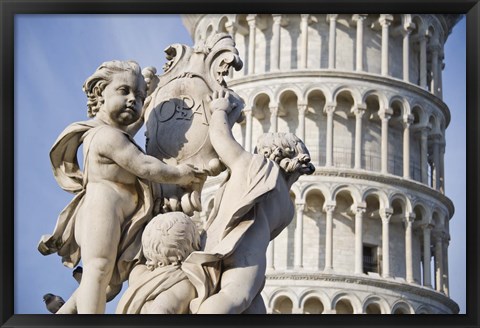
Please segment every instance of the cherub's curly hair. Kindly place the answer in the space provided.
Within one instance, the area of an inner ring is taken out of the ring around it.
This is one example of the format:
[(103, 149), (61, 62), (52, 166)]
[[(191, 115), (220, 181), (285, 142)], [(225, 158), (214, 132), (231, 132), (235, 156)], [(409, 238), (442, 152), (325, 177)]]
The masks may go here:
[(146, 265), (151, 270), (161, 266), (166, 266), (172, 264), (178, 264), (185, 260), (188, 255), (192, 252), (200, 249), (200, 239), (199, 234), (191, 218), (181, 212), (169, 212), (171, 213), (161, 214), (156, 216), (147, 224), (142, 235), (142, 239), (143, 253), (146, 259)]
[(141, 75), (141, 70), (139, 64), (134, 61), (123, 61), (113, 60), (101, 64), (93, 74), (83, 83), (83, 90), (86, 94), (88, 99), (87, 103), (88, 111), (88, 116), (92, 118), (95, 116), (103, 103), (100, 98), (104, 89), (112, 80), (113, 74), (128, 71), (130, 71), (137, 75)]
[[(292, 133), (265, 133), (259, 137), (254, 153), (262, 154), (267, 158), (277, 163), (287, 174), (295, 172), (304, 164), (310, 162), (310, 155), (304, 143), (296, 136)], [(311, 164), (311, 172), (307, 172), (306, 174), (312, 174), (315, 168)]]

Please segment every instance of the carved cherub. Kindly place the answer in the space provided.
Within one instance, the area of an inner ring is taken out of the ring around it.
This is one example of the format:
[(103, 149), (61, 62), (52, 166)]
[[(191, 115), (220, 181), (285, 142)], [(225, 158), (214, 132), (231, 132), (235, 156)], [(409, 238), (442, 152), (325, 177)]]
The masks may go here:
[(137, 265), (132, 271), (129, 278), (129, 286), (120, 300), (116, 310), (116, 314), (182, 314), (189, 313), (189, 303), (196, 295), (196, 290), (181, 268), (181, 264), (191, 252), (199, 250), (199, 235), (194, 223), (188, 216), (181, 212), (171, 212), (166, 214), (161, 214), (152, 219), (146, 226), (142, 236), (143, 253), (146, 259), (146, 263)]
[(197, 288), (198, 297), (191, 303), (191, 313), (266, 313), (265, 306), (260, 294), (264, 285), (266, 265), (266, 251), (269, 241), (275, 238), (291, 221), (294, 215), (294, 206), (291, 201), (289, 191), (291, 186), (303, 174), (312, 174), (316, 168), (310, 163), (310, 156), (303, 142), (291, 133), (271, 133), (263, 135), (258, 142), (255, 155), (245, 151), (232, 135), (231, 127), (236, 118), (228, 117), (234, 107), (229, 101), (229, 92), (214, 92), (210, 106), (212, 111), (209, 130), (210, 139), (215, 150), (228, 169), (229, 175), (215, 196), (214, 207), (207, 222), (202, 242), (202, 252), (195, 252), (183, 263), (183, 268)]
[[(107, 296), (110, 300), (119, 292), (133, 265), (139, 259), (141, 231), (151, 216), (152, 198), (148, 181), (188, 185), (199, 180), (200, 173), (188, 165), (169, 166), (156, 158), (145, 154), (132, 138), (143, 123), (143, 106), (146, 95), (146, 83), (136, 62), (110, 61), (102, 64), (86, 81), (83, 86), (88, 98), (88, 113), (92, 120), (72, 124), (63, 131), (52, 148), (50, 155), (55, 177), (62, 188), (77, 195), (60, 214), (53, 235), (43, 236), (37, 249), (43, 254), (59, 253), (65, 266), (73, 267), (77, 265), (81, 256), (84, 271), (79, 287), (58, 313), (104, 313)], [(77, 149), (83, 142), (84, 170), (80, 170), (77, 159)]]

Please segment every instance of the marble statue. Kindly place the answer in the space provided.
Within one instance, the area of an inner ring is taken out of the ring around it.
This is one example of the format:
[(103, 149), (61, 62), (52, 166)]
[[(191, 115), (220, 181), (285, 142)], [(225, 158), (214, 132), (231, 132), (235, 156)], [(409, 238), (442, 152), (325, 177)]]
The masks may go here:
[(129, 278), (129, 286), (118, 303), (116, 314), (180, 314), (189, 313), (189, 303), (196, 295), (195, 288), (181, 268), (181, 264), (189, 254), (200, 249), (200, 243), (199, 234), (192, 220), (182, 212), (171, 212), (164, 214), (159, 214), (148, 223), (142, 235), (143, 253), (146, 259), (145, 264), (138, 264), (132, 271)]
[[(201, 173), (185, 163), (175, 166), (167, 165), (158, 159), (147, 155), (135, 144), (132, 137), (143, 121), (143, 106), (147, 87), (138, 64), (134, 62), (111, 61), (104, 63), (88, 78), (83, 86), (88, 98), (88, 113), (92, 120), (72, 124), (63, 131), (51, 149), (50, 157), (56, 180), (63, 189), (76, 194), (72, 201), (60, 214), (53, 234), (43, 236), (37, 249), (43, 254), (59, 253), (65, 266), (74, 268), (82, 258), (83, 272), (81, 283), (72, 296), (57, 313), (104, 313), (107, 294), (114, 295), (120, 291), (122, 282), (126, 280), (133, 264), (138, 261), (141, 253), (141, 231), (150, 218), (152, 202), (149, 180), (159, 183), (175, 183), (186, 186), (201, 180)], [(77, 149), (83, 143), (84, 161), (84, 171), (80, 170), (77, 159)]]
[(291, 201), (289, 191), (291, 186), (302, 174), (312, 174), (316, 168), (310, 163), (309, 153), (303, 142), (291, 133), (266, 133), (258, 140), (255, 155), (245, 151), (232, 135), (231, 131), (232, 119), (227, 116), (236, 106), (230, 103), (228, 91), (214, 92), (210, 105), (211, 115), (209, 131), (210, 139), (215, 150), (228, 169), (228, 176), (215, 196), (213, 209), (207, 221), (205, 230), (202, 236), (202, 251), (192, 253), (181, 265), (197, 289), (197, 298), (190, 303), (191, 313), (227, 313), (231, 314), (248, 313), (266, 313), (265, 306), (260, 294), (264, 286), (266, 266), (266, 251), (269, 241), (275, 238), (291, 221), (294, 215), (294, 206)]
[[(58, 253), (65, 265), (73, 269), (82, 259), (83, 271), (78, 267), (73, 273), (80, 286), (56, 313), (104, 313), (106, 302), (118, 295), (125, 280), (130, 284), (121, 297), (116, 312), (121, 314), (244, 313), (265, 313), (265, 306), (260, 294), (265, 282), (267, 245), (293, 220), (294, 209), (289, 192), (292, 185), (302, 174), (311, 174), (315, 171), (304, 143), (291, 133), (267, 133), (259, 139), (254, 154), (246, 151), (234, 138), (231, 131), (233, 125), (243, 119), (243, 101), (225, 82), (224, 77), (233, 69), (239, 70), (243, 65), (231, 36), (217, 32), (193, 47), (175, 44), (166, 49), (167, 59), (163, 74), (157, 76), (155, 67), (147, 67), (141, 72), (138, 63), (115, 61), (103, 63), (84, 85), (88, 100), (89, 121), (73, 123), (64, 130), (51, 149), (50, 156), (55, 177), (62, 188), (76, 195), (60, 214), (53, 234), (42, 236), (38, 248), (43, 255)], [(213, 209), (200, 235), (191, 218), (195, 211), (201, 211), (201, 192), (207, 176), (214, 176), (225, 170), (228, 175), (215, 197)], [(147, 143), (145, 152), (131, 139), (145, 121)], [(84, 170), (80, 170), (76, 153), (82, 143), (84, 154)]]

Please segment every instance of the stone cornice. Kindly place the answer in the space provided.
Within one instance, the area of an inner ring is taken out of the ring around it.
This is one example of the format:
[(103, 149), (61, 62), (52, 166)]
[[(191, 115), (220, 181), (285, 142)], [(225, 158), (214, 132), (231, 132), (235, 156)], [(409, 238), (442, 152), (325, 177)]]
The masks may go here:
[[(449, 218), (453, 217), (455, 209), (452, 201), (447, 196), (419, 182), (393, 175), (386, 175), (371, 171), (364, 170), (329, 168), (317, 166), (315, 172), (310, 176), (303, 178), (302, 176), (300, 181), (306, 182), (311, 180), (316, 176), (345, 178), (376, 182), (390, 186), (403, 188), (409, 190), (432, 197), (445, 205), (449, 213)], [(205, 182), (204, 189), (215, 187), (225, 179), (225, 175), (222, 174), (216, 177), (211, 177)], [(356, 182), (352, 182), (354, 185)]]
[(316, 176), (336, 177), (357, 179), (377, 182), (391, 186), (396, 186), (415, 191), (419, 193), (425, 194), (433, 198), (438, 200), (447, 207), (451, 218), (454, 213), (454, 205), (452, 201), (442, 193), (414, 180), (405, 179), (394, 175), (386, 175), (370, 171), (355, 170), (330, 168), (321, 167), (317, 167), (313, 175)]
[(436, 301), (449, 307), (452, 311), (452, 313), (458, 313), (459, 309), (458, 304), (445, 295), (434, 290), (423, 286), (399, 282), (392, 279), (374, 278), (359, 275), (357, 276), (331, 273), (313, 272), (282, 272), (266, 273), (267, 281), (283, 280), (308, 281), (320, 281), (331, 282), (348, 283), (358, 285), (370, 286), (402, 293), (410, 293)]
[(447, 40), (448, 36), (452, 31), (453, 27), (461, 20), (464, 15), (465, 14), (442, 14), (438, 15), (434, 15), (440, 22), (444, 31), (445, 41)]
[(400, 88), (411, 92), (417, 94), (421, 97), (427, 99), (441, 111), (445, 118), (447, 127), (451, 118), (448, 106), (439, 98), (427, 91), (414, 84), (406, 82), (397, 78), (380, 76), (380, 75), (363, 72), (359, 73), (347, 71), (322, 69), (316, 70), (310, 69), (308, 70), (293, 70), (281, 72), (269, 72), (261, 74), (254, 74), (232, 79), (228, 83), (229, 87), (235, 88), (244, 84), (251, 84), (260, 81), (266, 81), (275, 79), (294, 78), (317, 78), (321, 77), (326, 78), (338, 78), (358, 81), (375, 83), (389, 86), (395, 88)]

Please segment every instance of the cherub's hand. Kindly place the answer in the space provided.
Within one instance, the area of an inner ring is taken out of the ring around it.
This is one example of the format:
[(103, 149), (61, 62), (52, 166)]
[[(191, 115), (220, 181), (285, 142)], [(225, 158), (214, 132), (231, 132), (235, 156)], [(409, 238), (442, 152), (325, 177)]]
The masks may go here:
[(180, 175), (180, 177), (177, 183), (181, 186), (185, 186), (186, 187), (201, 183), (206, 177), (206, 173), (198, 169), (191, 165), (185, 164), (181, 164), (176, 167), (179, 171)]
[(142, 74), (147, 85), (147, 92), (146, 97), (150, 96), (157, 86), (159, 82), (159, 77), (156, 75), (157, 71), (155, 67), (151, 66), (147, 67), (146, 67), (142, 70)]
[(230, 95), (228, 91), (222, 90), (220, 92), (216, 91), (213, 92), (211, 96), (209, 96), (210, 100), (210, 109), (212, 113), (212, 114), (217, 111), (223, 111), (229, 114), (237, 105), (236, 103), (232, 103), (228, 100)]

